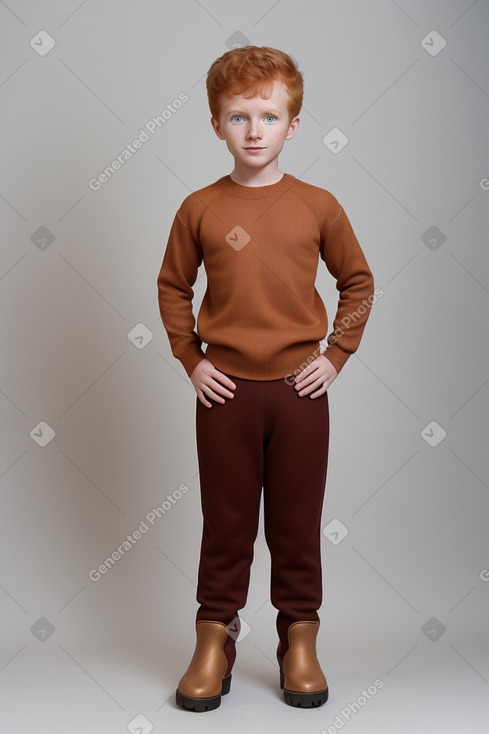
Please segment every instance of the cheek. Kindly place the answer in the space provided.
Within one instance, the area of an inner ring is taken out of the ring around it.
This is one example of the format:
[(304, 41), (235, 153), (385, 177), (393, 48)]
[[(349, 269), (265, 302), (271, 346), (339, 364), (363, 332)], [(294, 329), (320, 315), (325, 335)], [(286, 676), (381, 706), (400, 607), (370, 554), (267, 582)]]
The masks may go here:
[(232, 152), (241, 147), (241, 143), (236, 134), (228, 134), (226, 137), (226, 145), (229, 151)]
[(225, 135), (227, 140), (231, 142), (232, 142), (239, 139), (240, 133), (239, 129), (236, 125), (232, 127), (228, 127), (225, 131)]
[(284, 139), (287, 133), (288, 129), (288, 126), (287, 128), (277, 127), (273, 127), (270, 132), (270, 137), (271, 137), (275, 140), (279, 141)]

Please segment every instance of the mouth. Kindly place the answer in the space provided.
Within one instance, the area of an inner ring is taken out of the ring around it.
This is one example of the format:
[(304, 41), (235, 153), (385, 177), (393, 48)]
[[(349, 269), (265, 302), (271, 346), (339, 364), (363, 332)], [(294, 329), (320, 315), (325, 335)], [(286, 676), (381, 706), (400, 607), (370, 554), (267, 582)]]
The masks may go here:
[(251, 151), (261, 150), (265, 149), (265, 147), (251, 146), (243, 148), (246, 150), (253, 150)]

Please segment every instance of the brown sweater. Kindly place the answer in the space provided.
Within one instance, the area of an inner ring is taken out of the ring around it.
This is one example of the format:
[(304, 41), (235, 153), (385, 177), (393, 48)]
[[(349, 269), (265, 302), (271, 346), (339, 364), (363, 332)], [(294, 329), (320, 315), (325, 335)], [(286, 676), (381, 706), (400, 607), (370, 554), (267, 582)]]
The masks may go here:
[[(253, 380), (270, 380), (292, 375), (321, 353), (326, 355), (338, 372), (359, 345), (373, 298), (373, 277), (346, 214), (334, 196), (328, 191), (285, 174), (278, 183), (259, 187), (240, 186), (227, 175), (188, 196), (183, 202), (174, 219), (157, 283), (160, 313), (174, 356), (179, 359), (188, 376), (205, 356), (221, 371), (232, 376)], [(328, 319), (324, 305), (315, 287), (319, 256), (335, 279), (339, 293), (338, 308), (326, 349), (321, 352), (319, 343), (327, 335)], [(207, 286), (196, 324), (192, 309), (193, 287), (202, 261), (207, 275)], [(200, 346), (208, 345), (205, 353)]]

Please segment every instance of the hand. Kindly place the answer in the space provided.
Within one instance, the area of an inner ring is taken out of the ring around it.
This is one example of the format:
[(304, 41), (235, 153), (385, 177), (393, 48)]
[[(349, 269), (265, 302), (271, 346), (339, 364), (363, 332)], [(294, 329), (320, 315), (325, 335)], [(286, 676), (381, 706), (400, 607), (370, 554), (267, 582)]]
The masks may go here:
[(295, 377), (295, 387), (300, 397), (310, 394), (311, 400), (324, 394), (336, 377), (338, 373), (334, 366), (324, 355), (320, 355)]
[(214, 366), (210, 360), (203, 358), (190, 375), (190, 379), (195, 389), (201, 403), (207, 407), (211, 408), (212, 404), (206, 399), (206, 395), (221, 404), (225, 403), (224, 397), (233, 399), (234, 395), (230, 390), (236, 389), (236, 385), (232, 382), (228, 376), (221, 372)]

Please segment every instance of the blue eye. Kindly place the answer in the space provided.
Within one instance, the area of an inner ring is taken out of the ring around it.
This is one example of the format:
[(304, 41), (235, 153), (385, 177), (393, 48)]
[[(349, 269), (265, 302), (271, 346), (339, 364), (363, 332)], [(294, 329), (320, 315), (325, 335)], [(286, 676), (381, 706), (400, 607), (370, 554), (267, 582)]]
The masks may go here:
[(233, 115), (231, 119), (232, 122), (235, 122), (237, 120), (239, 121), (243, 119), (244, 118), (240, 115)]
[(276, 119), (275, 116), (271, 115), (267, 115), (265, 118), (265, 120), (273, 122)]

